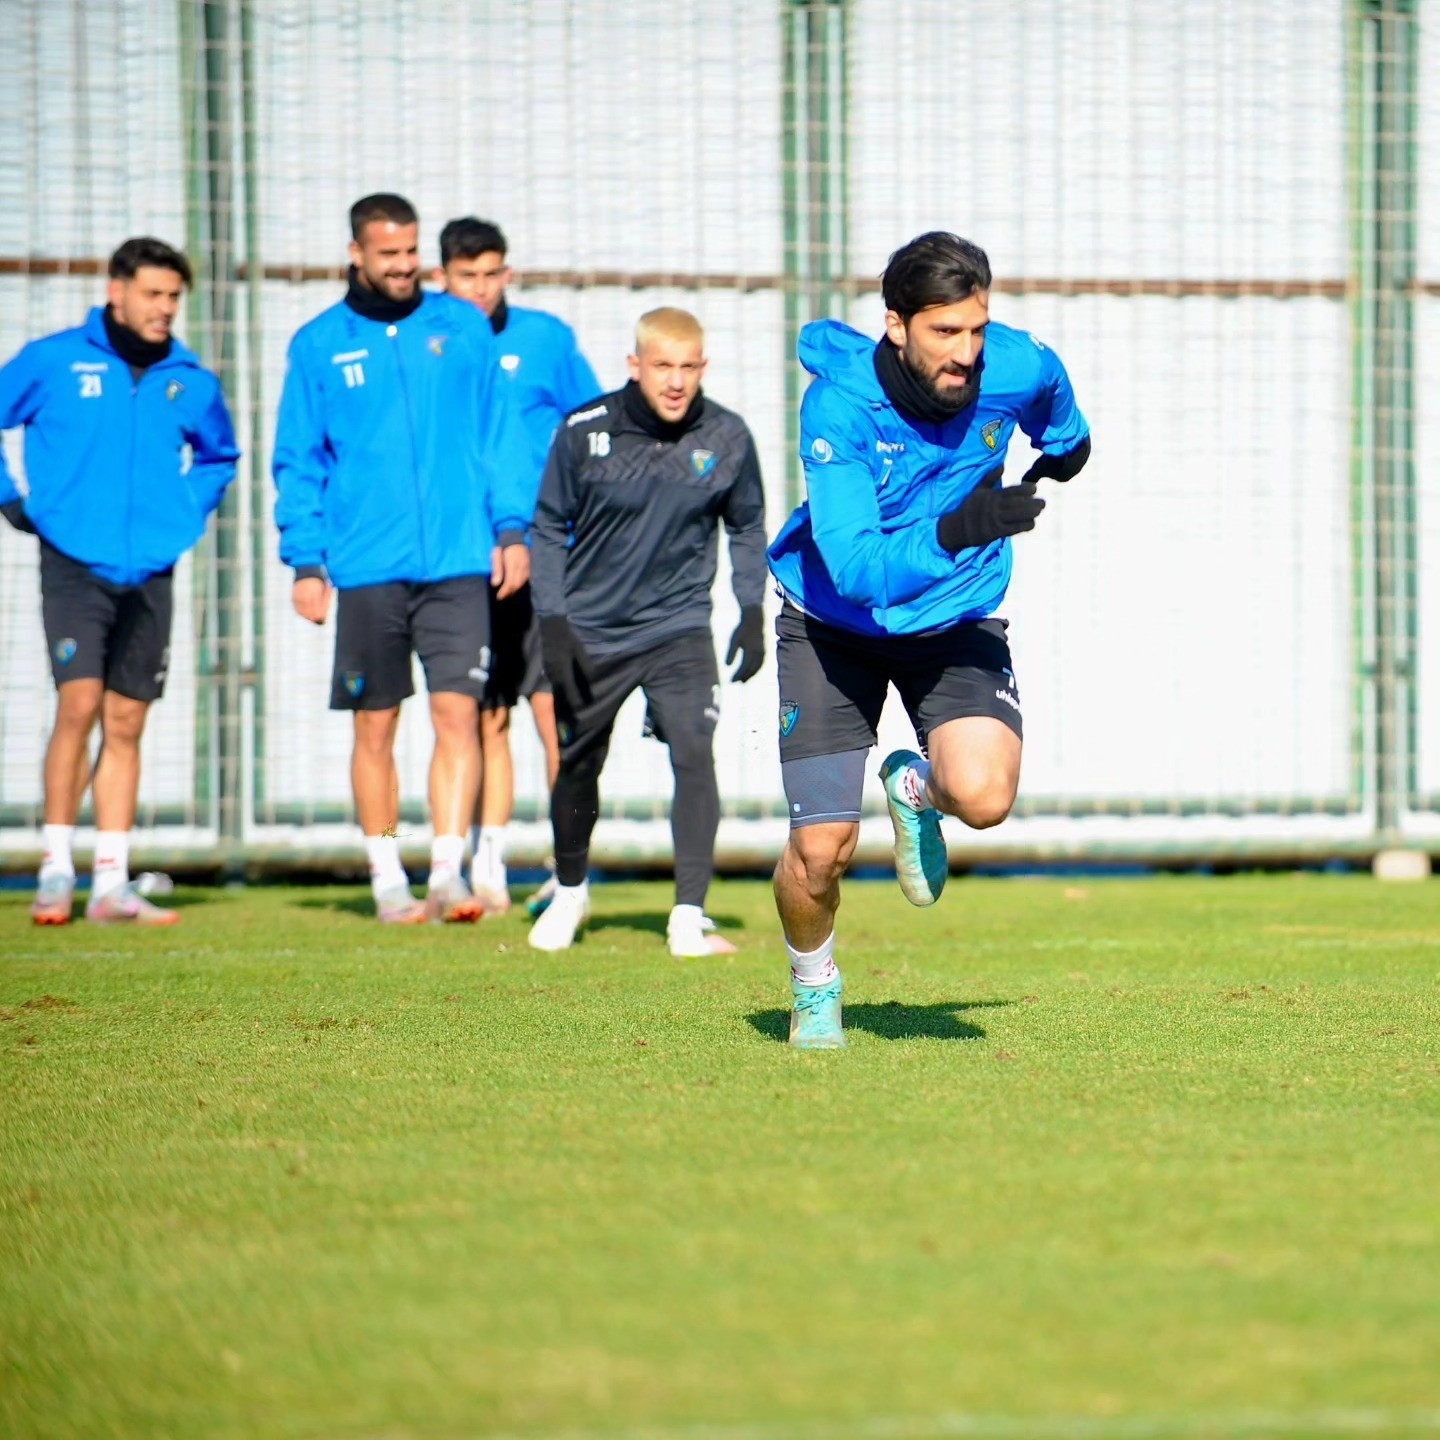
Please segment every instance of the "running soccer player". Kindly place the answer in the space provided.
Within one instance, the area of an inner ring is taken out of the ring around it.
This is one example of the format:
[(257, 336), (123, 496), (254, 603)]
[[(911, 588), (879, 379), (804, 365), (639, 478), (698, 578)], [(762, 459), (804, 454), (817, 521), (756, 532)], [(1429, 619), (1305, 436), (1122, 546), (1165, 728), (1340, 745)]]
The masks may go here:
[[(354, 712), (352, 782), (379, 918), (384, 922), (474, 921), (482, 910), (462, 877), (465, 838), (480, 782), (478, 711), (490, 670), (489, 589), (493, 582), (502, 598), (525, 585), (530, 570), (526, 537), (535, 491), (528, 451), (500, 373), (492, 329), (472, 305), (421, 289), (417, 213), (402, 196), (368, 195), (352, 206), (349, 285), (345, 297), (299, 330), (291, 343), (273, 450), (281, 560), (294, 568), (293, 606), (304, 620), (325, 623), (333, 584), (340, 594), (330, 708)], [(435, 742), (429, 784), (434, 833), (427, 900), (418, 903), (410, 893), (395, 834), (400, 809), (392, 755), (401, 702), (413, 693), (412, 650), (425, 668)]]
[[(500, 341), (499, 366), (509, 385), (530, 445), (534, 483), (537, 489), (553, 437), (563, 416), (599, 394), (601, 389), (568, 324), (541, 310), (509, 305), (506, 292), (512, 278), (506, 237), (496, 224), (472, 216), (449, 221), (440, 235), (441, 264), (434, 278), (450, 294), (480, 307)], [(546, 757), (547, 787), (553, 789), (560, 761), (553, 697), (541, 660), (538, 628), (528, 584), (502, 600), (493, 588), (490, 593), (492, 652), (490, 677), (481, 713), (482, 775), (472, 839), (471, 886), (489, 914), (509, 910), (506, 837), (514, 806), (514, 774), (510, 743), (510, 715), (521, 697), (527, 699)], [(532, 914), (538, 914), (554, 895), (553, 875), (527, 903)]]
[[(841, 877), (858, 841), (864, 769), (889, 685), (895, 684), (917, 733), (921, 754), (903, 750), (889, 755), (880, 770), (895, 835), (897, 877), (907, 899), (918, 906), (935, 903), (948, 876), (941, 813), (982, 829), (1003, 822), (1015, 799), (1021, 763), (1021, 708), (1003, 619), (994, 618), (1012, 574), (1011, 536), (1032, 529), (1045, 503), (1036, 493), (1039, 479), (1070, 480), (1090, 456), (1089, 430), (1058, 357), (1034, 336), (989, 320), (990, 265), (982, 249), (951, 234), (932, 231), (894, 252), (884, 273), (885, 336), (877, 343), (833, 319), (811, 323), (801, 333), (798, 358), (816, 378), (802, 403), (800, 448), (809, 494), (768, 549), (770, 567), (785, 599), (777, 624), (780, 750), (792, 830), (775, 872), (775, 894), (791, 964), (793, 1007), (790, 1044), (807, 1048), (842, 1047), (842, 980), (833, 953)], [(1001, 488), (1001, 462), (1016, 425), (1042, 454), (1016, 486)]]
[[(129, 881), (129, 841), (137, 809), (141, 739), (150, 705), (161, 697), (167, 675), (174, 565), (199, 539), (232, 480), (239, 453), (218, 379), (170, 332), (192, 272), (184, 255), (156, 238), (127, 239), (110, 258), (106, 305), (93, 309), (84, 325), (33, 341), (0, 370), (0, 430), (23, 425), (27, 494), (22, 496), (0, 453), (0, 509), (15, 528), (39, 535), (43, 623), (58, 707), (44, 762), (44, 855), (31, 915), (39, 925), (64, 925), (71, 919), (75, 884), (73, 836), (83, 792), (92, 785), (96, 828), (93, 877), (87, 920), (150, 926), (174, 924), (179, 916), (146, 900)], [(103, 740), (91, 776), (89, 737), (98, 720)]]
[(555, 897), (530, 931), (530, 946), (550, 952), (570, 947), (589, 914), (587, 878), (590, 839), (598, 814), (598, 783), (616, 715), (637, 686), (649, 701), (648, 731), (668, 746), (675, 785), (672, 815), (677, 897), (667, 925), (667, 946), (676, 957), (733, 952), (703, 913), (720, 812), (711, 746), (721, 698), (710, 620), (720, 525), (728, 532), (734, 591), (742, 616), (728, 646), (726, 664), (740, 658), (732, 679), (749, 681), (763, 664), (764, 514), (762, 481), (753, 439), (743, 419), (703, 395), (704, 333), (694, 315), (667, 307), (639, 319), (628, 384), (571, 413), (557, 435), (545, 471), (535, 515), (533, 588), (547, 673), (554, 687), (562, 760), (552, 799), (557, 885)]

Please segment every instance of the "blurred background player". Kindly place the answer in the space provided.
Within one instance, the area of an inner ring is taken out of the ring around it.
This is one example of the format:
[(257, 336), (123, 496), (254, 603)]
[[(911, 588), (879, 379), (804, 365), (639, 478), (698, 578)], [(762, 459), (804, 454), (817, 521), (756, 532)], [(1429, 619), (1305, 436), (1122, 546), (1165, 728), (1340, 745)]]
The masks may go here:
[[(534, 484), (537, 489), (555, 431), (565, 415), (600, 393), (600, 387), (569, 326), (548, 312), (508, 304), (506, 291), (513, 274), (507, 262), (508, 243), (497, 225), (473, 216), (448, 221), (440, 236), (441, 265), (434, 278), (449, 294), (480, 307), (499, 340), (499, 361), (530, 446)], [(506, 832), (514, 809), (514, 772), (510, 741), (510, 715), (521, 697), (527, 699), (545, 753), (547, 789), (553, 789), (560, 764), (553, 695), (544, 674), (529, 584), (502, 599), (493, 587), (490, 594), (492, 656), (489, 682), (481, 713), (482, 786), (472, 829), (471, 888), (490, 914), (509, 910), (506, 861)], [(554, 893), (553, 876), (528, 902), (533, 914), (539, 914)]]
[[(840, 974), (832, 955), (840, 879), (857, 843), (864, 770), (890, 683), (896, 684), (925, 756), (898, 750), (880, 768), (896, 838), (896, 877), (912, 904), (933, 904), (945, 882), (948, 862), (938, 814), (955, 815), (976, 829), (997, 825), (1008, 815), (1018, 787), (1022, 733), (1020, 704), (1003, 620), (991, 618), (1005, 595), (1011, 571), (1011, 535), (1032, 529), (1045, 502), (1035, 494), (1039, 478), (1069, 480), (1089, 458), (1089, 430), (1058, 357), (1031, 335), (988, 320), (990, 269), (984, 250), (951, 234), (935, 232), (918, 237), (892, 255), (883, 276), (886, 335), (877, 343), (833, 319), (810, 323), (801, 333), (798, 358), (816, 378), (802, 402), (800, 446), (809, 495), (769, 547), (770, 566), (786, 598), (777, 623), (782, 771), (792, 829), (775, 874), (776, 900), (792, 964), (792, 1045), (820, 1048), (842, 1047)], [(1017, 424), (1043, 454), (1018, 486), (1000, 489), (1000, 461)]]
[(709, 618), (721, 523), (729, 535), (733, 585), (742, 616), (729, 644), (725, 663), (741, 658), (732, 678), (747, 682), (763, 664), (764, 515), (762, 482), (754, 442), (742, 418), (703, 396), (704, 333), (694, 315), (664, 307), (639, 318), (628, 384), (569, 415), (556, 437), (546, 468), (535, 515), (533, 588), (547, 673), (554, 687), (562, 758), (552, 800), (557, 886), (554, 899), (530, 931), (530, 945), (547, 952), (569, 947), (588, 915), (588, 847), (598, 813), (598, 783), (617, 712), (637, 686), (646, 694), (651, 732), (669, 747), (675, 787), (672, 809), (677, 898), (667, 925), (667, 946), (678, 957), (733, 951), (703, 914), (720, 811), (711, 746), (721, 697)]
[[(96, 832), (93, 881), (85, 916), (94, 921), (167, 926), (179, 917), (144, 900), (129, 880), (129, 840), (137, 809), (141, 737), (150, 705), (164, 693), (171, 627), (173, 566), (199, 539), (234, 476), (238, 451), (220, 383), (170, 332), (192, 272), (184, 255), (155, 237), (127, 239), (110, 258), (106, 306), (93, 308), (84, 325), (27, 344), (0, 372), (0, 429), (23, 426), (28, 494), (22, 498), (0, 451), (0, 506), (12, 526), (39, 535), (43, 622), (58, 705), (44, 763), (44, 854), (32, 916), (37, 924), (60, 925), (71, 919), (75, 879), (71, 844), (86, 783), (92, 783)], [(102, 739), (92, 778), (89, 773), (89, 736), (98, 719)]]
[[(399, 195), (375, 193), (352, 206), (349, 285), (346, 297), (296, 332), (291, 348), (273, 450), (281, 560), (295, 568), (293, 606), (301, 617), (321, 625), (328, 615), (331, 583), (340, 591), (330, 708), (354, 711), (352, 782), (380, 920), (395, 923), (475, 920), (482, 911), (462, 877), (465, 834), (475, 807), (480, 771), (478, 712), (490, 669), (489, 587), (507, 596), (524, 586), (530, 570), (526, 534), (535, 496), (529, 453), (500, 373), (492, 330), (474, 307), (421, 289), (417, 215)], [(422, 906), (410, 893), (395, 834), (400, 806), (393, 751), (401, 704), (413, 691), (412, 650), (425, 668), (435, 740), (429, 786), (434, 835), (427, 900)]]

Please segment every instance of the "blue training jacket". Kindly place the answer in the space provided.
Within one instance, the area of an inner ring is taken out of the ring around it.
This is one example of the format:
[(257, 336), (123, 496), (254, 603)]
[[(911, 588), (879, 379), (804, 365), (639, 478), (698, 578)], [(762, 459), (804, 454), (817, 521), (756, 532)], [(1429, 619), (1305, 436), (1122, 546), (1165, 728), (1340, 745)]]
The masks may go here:
[(770, 568), (784, 594), (805, 612), (828, 624), (865, 635), (917, 634), (993, 614), (1005, 595), (1013, 564), (1009, 539), (951, 554), (937, 541), (936, 520), (957, 506), (1002, 459), (1017, 424), (1039, 449), (1051, 454), (1069, 453), (1090, 433), (1059, 358), (1032, 335), (992, 321), (987, 325), (977, 402), (941, 426), (909, 419), (890, 403), (873, 368), (874, 340), (835, 320), (820, 320), (803, 327), (798, 348), (799, 359), (814, 376), (801, 407), (800, 446), (809, 498), (791, 515), (768, 550)]
[(348, 588), (395, 581), (428, 582), (490, 571), (492, 546), (525, 541), (538, 485), (525, 437), (498, 365), (498, 347), (487, 318), (474, 306), (447, 295), (427, 292), (417, 310), (395, 323), (364, 318), (341, 301), (301, 328), (290, 343), (289, 367), (279, 408), (273, 458), (281, 561), (294, 567), (323, 566), (336, 587)]
[[(234, 477), (239, 452), (219, 381), (183, 343), (173, 339), (169, 355), (133, 378), (129, 366), (109, 344), (102, 307), (94, 308), (83, 325), (28, 343), (0, 372), (0, 430), (25, 426), (26, 515), (44, 540), (113, 585), (134, 586), (171, 568), (203, 534), (207, 519)], [(9, 504), (21, 494), (0, 453), (0, 504)]]
[(563, 321), (547, 312), (508, 305), (506, 324), (496, 337), (501, 371), (508, 380), (530, 447), (537, 489), (557, 428), (566, 415), (603, 393), (592, 369), (579, 350), (574, 333)]

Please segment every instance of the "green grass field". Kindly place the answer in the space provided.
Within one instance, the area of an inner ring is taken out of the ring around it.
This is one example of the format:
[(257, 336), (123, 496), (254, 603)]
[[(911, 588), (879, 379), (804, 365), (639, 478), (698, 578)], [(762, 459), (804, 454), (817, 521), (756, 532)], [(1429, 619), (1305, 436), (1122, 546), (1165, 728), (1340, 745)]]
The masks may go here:
[(911, 911), (892, 883), (851, 884), (840, 919), (850, 1050), (802, 1055), (785, 1048), (786, 970), (767, 885), (719, 882), (709, 906), (742, 953), (708, 962), (673, 962), (661, 944), (668, 886), (603, 886), (587, 939), (563, 958), (528, 953), (522, 915), (467, 929), (382, 930), (359, 890), (182, 891), (184, 922), (175, 932), (32, 931), (23, 892), (0, 895), (0, 1429), (5, 1437), (365, 1437), (531, 1437), (535, 1440), (920, 1440), (924, 1437), (1406, 1436), (1440, 1434), (1440, 886), (1383, 887), (1363, 877), (954, 882), (934, 911)]

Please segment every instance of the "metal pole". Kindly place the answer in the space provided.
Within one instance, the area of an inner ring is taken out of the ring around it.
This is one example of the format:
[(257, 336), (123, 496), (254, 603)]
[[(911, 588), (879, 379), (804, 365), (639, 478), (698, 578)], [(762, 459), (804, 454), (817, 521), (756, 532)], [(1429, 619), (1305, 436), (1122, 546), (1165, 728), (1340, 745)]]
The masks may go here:
[[(239, 391), (234, 310), (236, 276), (234, 236), (235, 150), (234, 142), (235, 70), (229, 0), (202, 0), (206, 203), (204, 268), (209, 325), (208, 358), (230, 398)], [(215, 605), (211, 620), (215, 646), (209, 682), (214, 700), (217, 783), (217, 824), (223, 853), (236, 851), (243, 837), (241, 710), (242, 687), (239, 496), (232, 487), (217, 515), (214, 550)]]
[(1352, 156), (1357, 222), (1354, 250), (1357, 379), (1355, 389), (1356, 506), (1368, 593), (1362, 611), (1369, 623), (1361, 654), (1368, 661), (1369, 717), (1373, 735), (1376, 824), (1383, 845), (1398, 841), (1403, 815), (1416, 794), (1416, 692), (1417, 576), (1413, 385), (1417, 166), (1416, 126), (1418, 29), (1414, 0), (1359, 0), (1351, 33), (1358, 66)]
[(251, 803), (257, 815), (265, 803), (265, 638), (266, 515), (269, 507), (268, 473), (264, 463), (263, 376), (264, 343), (263, 308), (263, 262), (260, 240), (259, 174), (254, 17), (252, 0), (239, 0), (241, 43), (242, 174), (246, 261), (246, 332), (248, 363), (249, 438), (247, 443), (250, 482), (251, 650), (248, 670), (253, 706), (252, 745), (249, 761), (252, 768)]
[(849, 0), (786, 0), (782, 7), (782, 175), (784, 218), (785, 362), (787, 444), (790, 460), (786, 477), (787, 500), (791, 507), (801, 499), (800, 473), (794, 460), (798, 446), (798, 411), (804, 383), (794, 356), (802, 326), (817, 317), (844, 313), (846, 299), (839, 282), (847, 273), (847, 132)]

